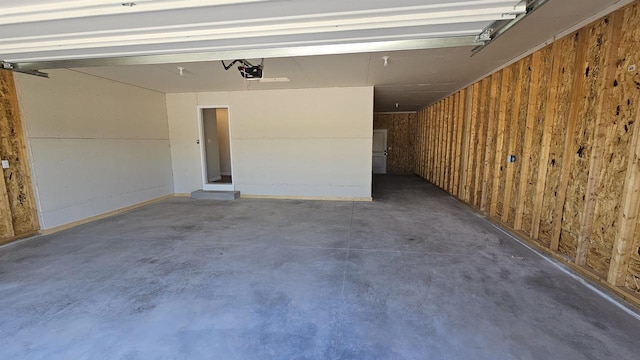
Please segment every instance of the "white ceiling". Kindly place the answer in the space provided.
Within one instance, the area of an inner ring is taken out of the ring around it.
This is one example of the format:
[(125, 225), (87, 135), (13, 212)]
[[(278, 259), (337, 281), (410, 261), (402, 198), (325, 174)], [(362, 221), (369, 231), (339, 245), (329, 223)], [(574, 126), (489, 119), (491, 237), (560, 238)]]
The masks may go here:
[[(0, 0), (0, 60), (17, 62), (179, 52), (242, 49), (271, 49), (275, 47), (323, 44), (359, 44), (374, 41), (476, 35), (493, 20), (500, 17), (520, 1), (478, 0), (393, 0), (340, 0), (262, 0), (138, 0), (135, 7), (123, 7), (122, 1), (100, 0), (53, 1), (45, 0), (14, 1)], [(163, 92), (213, 91), (374, 85), (376, 111), (413, 111), (438, 100), (553, 36), (608, 7), (621, 2), (617, 0), (550, 0), (547, 4), (526, 18), (474, 57), (470, 57), (472, 47), (465, 47), (311, 56), (297, 56), (265, 59), (264, 78), (287, 77), (291, 81), (279, 83), (262, 83), (243, 80), (235, 67), (226, 72), (219, 61), (146, 65), (83, 67), (74, 70)], [(389, 66), (383, 67), (382, 56), (389, 56)], [(183, 77), (179, 75), (178, 67), (184, 67)], [(105, 14), (88, 18), (86, 14)], [(191, 7), (206, 3), (207, 7)]]

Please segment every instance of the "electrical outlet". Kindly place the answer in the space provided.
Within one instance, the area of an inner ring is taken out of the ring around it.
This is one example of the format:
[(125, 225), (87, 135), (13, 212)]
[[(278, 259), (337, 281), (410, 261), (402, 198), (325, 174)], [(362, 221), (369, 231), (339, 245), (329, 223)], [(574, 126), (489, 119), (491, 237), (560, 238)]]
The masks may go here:
[(510, 163), (514, 163), (516, 160), (516, 156), (514, 155), (509, 155), (507, 159), (508, 162)]
[(629, 72), (634, 72), (636, 69), (636, 65), (634, 64), (630, 65), (629, 64), (628, 71)]
[(1, 164), (3, 169), (5, 169), (9, 168), (9, 161), (7, 160), (1, 160)]

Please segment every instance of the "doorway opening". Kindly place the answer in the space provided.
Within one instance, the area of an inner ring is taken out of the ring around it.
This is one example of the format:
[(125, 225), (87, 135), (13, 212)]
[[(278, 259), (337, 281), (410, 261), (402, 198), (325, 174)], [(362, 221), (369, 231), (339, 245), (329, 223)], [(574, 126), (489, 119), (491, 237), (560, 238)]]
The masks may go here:
[(373, 129), (373, 147), (372, 170), (373, 174), (387, 174), (387, 129)]
[(232, 172), (228, 108), (201, 108), (201, 149), (203, 165), (203, 190), (233, 190), (233, 177)]

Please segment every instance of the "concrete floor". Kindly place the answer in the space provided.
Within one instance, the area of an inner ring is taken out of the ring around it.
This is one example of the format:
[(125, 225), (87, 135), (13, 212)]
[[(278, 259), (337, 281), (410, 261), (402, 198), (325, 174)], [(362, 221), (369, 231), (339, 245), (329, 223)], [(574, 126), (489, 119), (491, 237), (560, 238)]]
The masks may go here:
[(1, 359), (509, 359), (637, 359), (640, 355), (640, 322), (499, 231), (452, 198), (414, 176), (377, 177), (374, 203), (250, 200), (215, 202), (176, 198), (56, 234), (0, 248), (0, 355)]

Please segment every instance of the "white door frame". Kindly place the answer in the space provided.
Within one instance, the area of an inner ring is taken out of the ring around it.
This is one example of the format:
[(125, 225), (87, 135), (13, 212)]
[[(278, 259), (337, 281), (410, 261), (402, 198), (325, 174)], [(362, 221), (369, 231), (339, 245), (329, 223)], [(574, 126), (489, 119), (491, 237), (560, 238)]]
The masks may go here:
[[(385, 169), (384, 173), (380, 173), (382, 174), (386, 174), (387, 172), (387, 155), (388, 133), (388, 129), (374, 129), (373, 132), (374, 137), (376, 132), (384, 133), (385, 147), (385, 148), (383, 152), (384, 156)], [(373, 148), (372, 150), (372, 158), (373, 156)], [(373, 169), (372, 167), (372, 171), (373, 173)]]
[[(235, 178), (233, 166), (233, 154), (231, 136), (232, 132), (231, 115), (230, 107), (227, 105), (197, 105), (198, 117), (199, 140), (201, 161), (202, 181), (203, 190), (208, 191), (235, 191)], [(229, 141), (231, 164), (231, 174), (232, 184), (209, 184), (207, 178), (206, 153), (204, 137), (203, 114), (203, 109), (220, 109), (222, 108), (227, 109), (227, 113), (229, 129)]]

